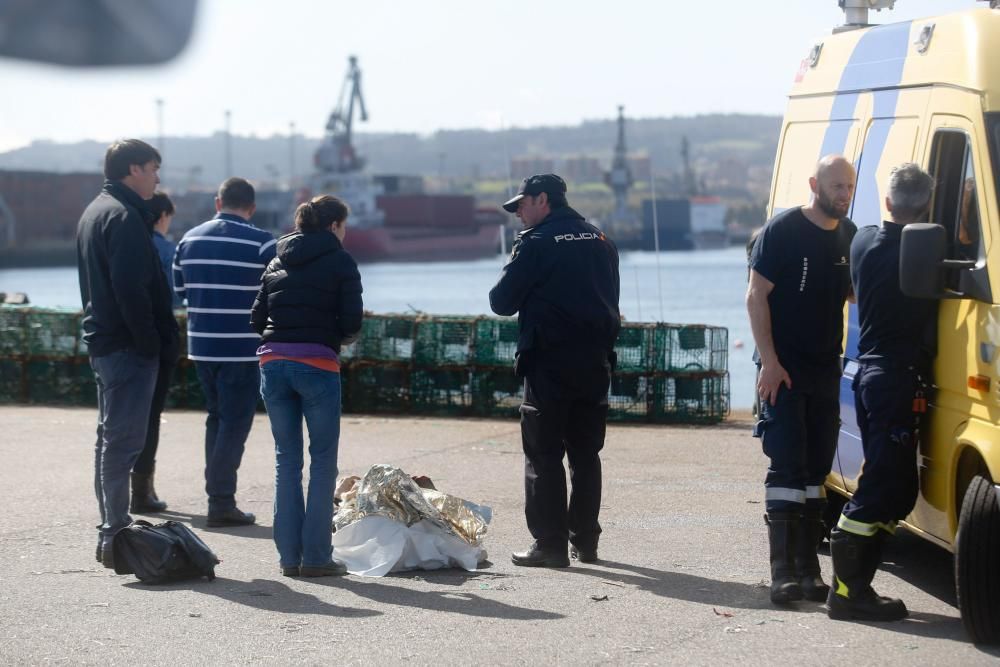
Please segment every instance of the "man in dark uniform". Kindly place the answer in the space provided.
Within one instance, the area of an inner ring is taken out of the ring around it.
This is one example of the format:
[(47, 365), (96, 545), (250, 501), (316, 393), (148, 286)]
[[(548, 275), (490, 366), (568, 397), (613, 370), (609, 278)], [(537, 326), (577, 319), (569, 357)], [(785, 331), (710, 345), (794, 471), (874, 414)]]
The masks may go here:
[(759, 360), (758, 391), (760, 402), (759, 422), (753, 434), (762, 438), (764, 453), (771, 459), (765, 482), (766, 521), (769, 527), (772, 602), (783, 603), (804, 598), (824, 602), (830, 589), (822, 580), (816, 549), (823, 533), (822, 514), (826, 503), (824, 482), (831, 469), (839, 432), (839, 383), (842, 371), (843, 308), (851, 292), (848, 256), (856, 226), (845, 217), (852, 199), (856, 177), (854, 168), (844, 157), (831, 155), (822, 158), (809, 182), (812, 193), (810, 205), (781, 211), (766, 224), (753, 247), (747, 305)]
[(904, 225), (921, 220), (928, 210), (934, 179), (911, 162), (896, 168), (890, 178), (886, 207), (892, 219), (879, 226), (862, 227), (851, 246), (851, 273), (858, 304), (859, 326), (859, 367), (853, 382), (858, 424), (862, 439), (864, 462), (859, 484), (830, 537), (835, 581), (828, 597), (828, 616), (833, 619), (900, 620), (908, 614), (902, 600), (879, 597), (870, 586), (881, 559), (881, 545), (885, 535), (894, 533), (897, 521), (905, 518), (915, 506), (918, 490), (916, 421), (925, 404), (919, 398), (934, 355), (933, 333), (936, 320), (936, 301), (904, 297), (899, 286), (900, 241)]
[[(614, 360), (613, 348), (620, 327), (618, 253), (612, 241), (567, 204), (565, 181), (554, 174), (543, 174), (524, 179), (519, 193), (503, 205), (506, 211), (517, 214), (525, 228), (517, 235), (510, 258), (490, 294), (491, 309), (500, 316), (518, 313), (520, 325), (514, 372), (525, 381), (525, 398), (520, 410), (523, 450), (525, 454), (525, 514), (534, 542), (527, 551), (511, 554), (514, 565), (544, 567), (568, 567), (567, 545), (572, 543), (571, 556), (583, 562), (596, 562), (600, 526), (598, 520), (602, 485), (599, 452), (603, 448), (608, 407), (607, 397)], [(563, 456), (568, 457), (572, 487), (568, 506)]]

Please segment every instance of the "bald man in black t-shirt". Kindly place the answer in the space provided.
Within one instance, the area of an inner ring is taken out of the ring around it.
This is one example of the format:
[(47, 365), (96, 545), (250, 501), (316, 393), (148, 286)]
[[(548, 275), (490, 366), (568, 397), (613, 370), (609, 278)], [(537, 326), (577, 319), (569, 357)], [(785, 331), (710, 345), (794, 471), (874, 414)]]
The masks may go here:
[(852, 294), (849, 267), (850, 244), (857, 227), (845, 217), (852, 200), (856, 179), (854, 167), (843, 156), (822, 157), (809, 181), (812, 195), (809, 205), (781, 211), (766, 224), (753, 247), (747, 305), (758, 354), (760, 413), (755, 435), (762, 438), (764, 453), (771, 459), (765, 482), (766, 521), (769, 527), (772, 602), (781, 603), (802, 599), (825, 601), (830, 588), (822, 581), (816, 549), (823, 532), (822, 515), (826, 500), (823, 483), (831, 468), (839, 431), (839, 390), (844, 303)]

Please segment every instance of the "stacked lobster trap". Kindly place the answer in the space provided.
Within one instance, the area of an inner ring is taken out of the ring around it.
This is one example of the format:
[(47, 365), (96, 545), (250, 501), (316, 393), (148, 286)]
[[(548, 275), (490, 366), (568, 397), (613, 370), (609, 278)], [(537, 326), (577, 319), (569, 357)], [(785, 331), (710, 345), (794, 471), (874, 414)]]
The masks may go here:
[[(511, 318), (408, 315), (367, 315), (360, 338), (342, 351), (343, 408), (345, 412), (512, 418), (518, 414), (523, 385), (512, 369), (518, 334), (516, 320)], [(723, 420), (729, 412), (728, 331), (722, 327), (660, 323), (623, 323), (616, 347), (618, 361), (609, 392), (609, 420), (658, 423), (714, 423)], [(80, 331), (80, 311), (0, 306), (0, 403), (95, 405), (95, 384)], [(168, 395), (168, 406), (175, 408), (202, 408), (204, 402), (193, 363), (182, 357)]]

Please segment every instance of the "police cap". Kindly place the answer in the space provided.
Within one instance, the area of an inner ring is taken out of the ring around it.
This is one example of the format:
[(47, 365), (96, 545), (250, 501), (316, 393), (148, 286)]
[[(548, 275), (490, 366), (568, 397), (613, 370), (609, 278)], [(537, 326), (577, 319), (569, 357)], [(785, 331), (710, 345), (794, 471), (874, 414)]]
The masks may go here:
[(537, 174), (523, 180), (518, 194), (503, 204), (503, 209), (510, 213), (517, 213), (518, 202), (526, 196), (536, 196), (542, 193), (555, 194), (564, 194), (568, 191), (565, 181), (556, 174)]

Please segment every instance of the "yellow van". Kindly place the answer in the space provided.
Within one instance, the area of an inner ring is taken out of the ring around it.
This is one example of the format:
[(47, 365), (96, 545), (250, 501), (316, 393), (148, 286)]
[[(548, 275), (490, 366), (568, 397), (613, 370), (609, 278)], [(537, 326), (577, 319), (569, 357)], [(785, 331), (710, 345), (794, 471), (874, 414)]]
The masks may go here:
[[(975, 641), (1000, 642), (1000, 413), (1000, 179), (1000, 11), (995, 0), (989, 6), (918, 20), (836, 31), (813, 45), (795, 77), (780, 135), (770, 198), (769, 215), (809, 200), (807, 178), (819, 156), (839, 152), (854, 161), (859, 175), (850, 217), (860, 227), (886, 220), (885, 190), (892, 167), (908, 161), (918, 162), (936, 178), (936, 189), (928, 224), (907, 227), (902, 240), (901, 286), (910, 295), (941, 299), (933, 393), (919, 448), (920, 496), (905, 525), (909, 530), (955, 553), (955, 573), (960, 611), (967, 631)], [(827, 481), (831, 510), (836, 513), (857, 486), (863, 458), (850, 383), (857, 368), (858, 309), (849, 305), (841, 394), (841, 433), (833, 471)]]

